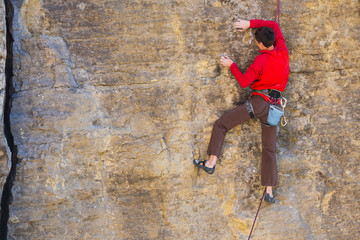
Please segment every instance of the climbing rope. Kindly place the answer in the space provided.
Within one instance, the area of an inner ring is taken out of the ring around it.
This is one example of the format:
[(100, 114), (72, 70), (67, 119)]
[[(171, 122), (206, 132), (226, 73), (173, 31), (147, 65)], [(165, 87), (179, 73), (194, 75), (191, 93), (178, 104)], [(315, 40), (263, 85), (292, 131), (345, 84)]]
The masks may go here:
[[(266, 188), (265, 188), (262, 196), (260, 202), (257, 212), (255, 216), (253, 224), (249, 235), (248, 240), (250, 240), (256, 221), (258, 215), (266, 192)], [(280, 0), (277, 0), (277, 6), (275, 16), (275, 20), (280, 26)], [(287, 100), (286, 100), (283, 96), (280, 103), (283, 108), (284, 109), (286, 105)], [(285, 117), (283, 117), (282, 120), (281, 124), (284, 126), (285, 126), (287, 122)]]
[(262, 202), (264, 198), (266, 192), (266, 188), (265, 188), (260, 202), (256, 215), (254, 219), (254, 221), (249, 235), (248, 240), (250, 240), (253, 229), (258, 215), (259, 211), (261, 207)]
[(275, 15), (275, 20), (280, 26), (280, 0), (277, 0), (277, 7)]
[[(277, 0), (277, 6), (275, 16), (275, 20), (278, 24), (280, 27), (280, 0)], [(287, 99), (282, 96), (280, 97), (282, 97), (281, 101), (281, 105), (283, 109), (283, 112), (286, 105)], [(287, 125), (287, 118), (283, 115), (281, 118), (281, 124), (284, 128), (285, 125)]]

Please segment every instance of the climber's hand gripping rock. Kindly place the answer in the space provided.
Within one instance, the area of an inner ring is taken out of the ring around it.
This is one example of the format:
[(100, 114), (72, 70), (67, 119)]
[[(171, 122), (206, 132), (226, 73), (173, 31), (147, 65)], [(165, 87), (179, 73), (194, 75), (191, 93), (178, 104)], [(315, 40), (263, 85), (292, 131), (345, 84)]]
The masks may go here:
[(238, 29), (238, 31), (242, 32), (248, 30), (246, 29), (250, 28), (250, 21), (242, 20), (243, 19), (239, 19), (235, 22), (234, 23), (234, 28)]

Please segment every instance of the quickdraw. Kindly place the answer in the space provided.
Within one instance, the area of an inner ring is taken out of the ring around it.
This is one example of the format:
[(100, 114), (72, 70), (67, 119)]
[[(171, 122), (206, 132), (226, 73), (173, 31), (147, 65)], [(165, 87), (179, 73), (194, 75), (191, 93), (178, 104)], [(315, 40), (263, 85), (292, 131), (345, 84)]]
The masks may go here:
[[(282, 97), (280, 101), (280, 104), (285, 114), (285, 108), (287, 103), (287, 99), (284, 97)], [(281, 122), (280, 122), (283, 127), (287, 125), (287, 118), (283, 115), (281, 118)]]

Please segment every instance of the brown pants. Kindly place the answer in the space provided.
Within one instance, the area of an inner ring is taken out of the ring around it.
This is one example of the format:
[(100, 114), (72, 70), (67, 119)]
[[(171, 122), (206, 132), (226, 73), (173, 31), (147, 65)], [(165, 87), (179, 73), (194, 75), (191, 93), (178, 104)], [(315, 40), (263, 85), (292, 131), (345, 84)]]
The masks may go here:
[[(261, 176), (261, 184), (264, 186), (275, 186), (277, 183), (277, 174), (276, 151), (277, 126), (272, 126), (266, 125), (269, 108), (269, 106), (265, 100), (260, 96), (255, 95), (248, 100), (252, 104), (255, 117), (261, 121), (262, 133), (262, 153)], [(214, 123), (212, 134), (208, 148), (207, 153), (219, 157), (223, 146), (225, 136), (228, 131), (238, 125), (250, 120), (251, 118), (246, 108), (246, 104), (245, 103), (226, 113)]]

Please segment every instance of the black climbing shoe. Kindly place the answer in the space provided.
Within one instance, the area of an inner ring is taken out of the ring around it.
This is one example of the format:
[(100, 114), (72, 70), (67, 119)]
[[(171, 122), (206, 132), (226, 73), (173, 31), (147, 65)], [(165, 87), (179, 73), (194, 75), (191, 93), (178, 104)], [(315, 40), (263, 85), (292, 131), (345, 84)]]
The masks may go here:
[(208, 160), (202, 161), (197, 160), (199, 159), (194, 159), (193, 162), (195, 166), (202, 169), (209, 174), (213, 174), (215, 170), (215, 168), (216, 164), (213, 168), (206, 167), (205, 165), (207, 161)]
[(265, 196), (264, 200), (267, 202), (274, 203), (275, 203), (275, 199), (272, 197), (267, 193)]

